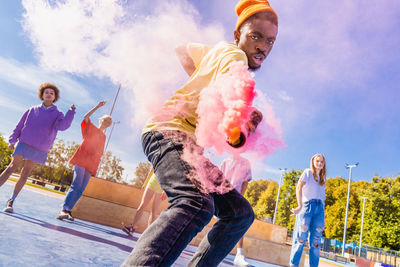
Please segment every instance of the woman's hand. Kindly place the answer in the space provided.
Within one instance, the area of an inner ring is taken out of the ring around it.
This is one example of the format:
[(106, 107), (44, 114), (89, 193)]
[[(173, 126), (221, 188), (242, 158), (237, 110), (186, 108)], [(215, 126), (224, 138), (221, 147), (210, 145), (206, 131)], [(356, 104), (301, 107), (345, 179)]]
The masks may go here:
[(14, 150), (15, 146), (15, 144), (9, 144), (9, 148), (12, 150)]
[(71, 110), (74, 110), (76, 108), (74, 104), (73, 103), (70, 107)]
[(105, 100), (101, 100), (103, 101), (99, 101), (99, 104), (98, 102), (97, 107), (101, 107), (105, 105), (107, 101)]
[(298, 214), (301, 210), (302, 206), (298, 206), (297, 208), (292, 208), (291, 211), (293, 214), (291, 215), (295, 215)]

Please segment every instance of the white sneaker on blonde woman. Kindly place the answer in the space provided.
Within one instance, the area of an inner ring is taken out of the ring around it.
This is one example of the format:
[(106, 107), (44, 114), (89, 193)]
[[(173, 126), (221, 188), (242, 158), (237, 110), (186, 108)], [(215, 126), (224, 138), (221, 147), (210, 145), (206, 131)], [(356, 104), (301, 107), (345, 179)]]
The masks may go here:
[(71, 212), (66, 210), (62, 210), (57, 216), (56, 219), (62, 220), (66, 219), (71, 221), (75, 220), (74, 219), (71, 214)]
[(240, 254), (236, 254), (234, 261), (234, 265), (237, 266), (249, 266), (249, 263), (245, 261), (245, 259), (244, 255)]

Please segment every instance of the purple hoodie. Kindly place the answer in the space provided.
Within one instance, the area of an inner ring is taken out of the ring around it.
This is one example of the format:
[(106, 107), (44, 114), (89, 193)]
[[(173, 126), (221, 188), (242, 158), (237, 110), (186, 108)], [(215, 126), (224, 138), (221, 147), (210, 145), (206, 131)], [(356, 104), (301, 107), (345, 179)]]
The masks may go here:
[(75, 115), (75, 108), (67, 111), (65, 118), (63, 113), (59, 111), (55, 105), (48, 108), (43, 105), (34, 106), (28, 109), (24, 114), (10, 136), (9, 141), (10, 144), (15, 144), (17, 141), (26, 144), (43, 151), (48, 151), (53, 144), (59, 130), (65, 130), (69, 128)]

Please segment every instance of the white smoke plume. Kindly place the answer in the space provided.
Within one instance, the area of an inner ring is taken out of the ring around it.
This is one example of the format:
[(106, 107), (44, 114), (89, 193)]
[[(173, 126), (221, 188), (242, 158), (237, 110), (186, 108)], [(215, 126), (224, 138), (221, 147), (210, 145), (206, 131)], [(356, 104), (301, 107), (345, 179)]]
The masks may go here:
[(222, 25), (217, 24), (209, 25), (200, 25), (201, 17), (195, 8), (185, 0), (175, 1), (119, 1), (105, 0), (99, 1), (81, 0), (48, 1), (40, 0), (22, 0), (25, 11), (22, 23), (25, 30), (34, 46), (38, 59), (43, 67), (57, 71), (66, 71), (77, 75), (96, 76), (102, 78), (106, 77), (116, 84), (121, 84), (122, 88), (129, 89), (125, 96), (131, 97), (133, 112), (133, 124), (138, 125), (143, 124), (154, 109), (159, 108), (163, 101), (175, 91), (185, 78), (184, 74), (175, 56), (174, 47), (189, 42), (201, 42), (207, 44), (213, 44), (224, 39), (224, 33)]

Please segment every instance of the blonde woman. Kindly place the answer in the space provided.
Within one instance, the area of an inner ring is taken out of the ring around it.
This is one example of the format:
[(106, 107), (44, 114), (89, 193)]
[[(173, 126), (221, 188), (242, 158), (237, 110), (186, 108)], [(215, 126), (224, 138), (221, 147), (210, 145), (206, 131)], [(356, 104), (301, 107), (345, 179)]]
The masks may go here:
[(306, 242), (309, 234), (309, 242), (310, 246), (309, 255), (309, 266), (314, 267), (318, 266), (320, 253), (321, 239), (324, 227), (325, 188), (326, 178), (326, 164), (324, 156), (321, 154), (315, 154), (311, 159), (310, 164), (310, 168), (305, 169), (300, 178), (296, 188), (296, 194), (298, 206), (297, 208), (292, 209), (292, 213), (296, 215), (296, 221), (293, 236), (293, 241), (290, 259), (290, 266), (299, 266), (300, 261), (304, 245)]
[(112, 124), (112, 120), (111, 116), (107, 115), (102, 116), (99, 120), (99, 127), (97, 127), (91, 122), (90, 118), (96, 110), (105, 105), (106, 101), (102, 100), (84, 116), (84, 118), (81, 124), (81, 129), (83, 141), (75, 153), (70, 160), (70, 164), (74, 165), (74, 175), (72, 183), (63, 203), (62, 209), (56, 218), (60, 220), (66, 219), (72, 221), (74, 220), (71, 211), (83, 193), (92, 175), (95, 176), (104, 151), (104, 146), (106, 139), (105, 130)]

